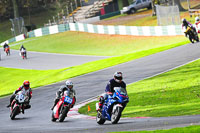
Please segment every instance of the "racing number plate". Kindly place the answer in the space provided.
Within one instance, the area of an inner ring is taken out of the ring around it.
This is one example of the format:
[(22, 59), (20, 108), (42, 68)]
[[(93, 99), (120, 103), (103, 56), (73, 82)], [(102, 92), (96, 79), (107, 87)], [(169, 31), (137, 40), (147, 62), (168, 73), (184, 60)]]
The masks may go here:
[(70, 104), (72, 103), (72, 99), (70, 97), (66, 96), (64, 100), (64, 102), (66, 102)]

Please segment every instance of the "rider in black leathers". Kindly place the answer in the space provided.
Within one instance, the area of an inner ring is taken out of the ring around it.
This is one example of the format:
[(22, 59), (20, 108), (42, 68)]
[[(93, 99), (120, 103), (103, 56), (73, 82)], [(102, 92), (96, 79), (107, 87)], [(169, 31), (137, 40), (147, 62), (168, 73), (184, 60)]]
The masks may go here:
[(126, 91), (126, 83), (123, 81), (122, 72), (115, 72), (114, 74), (114, 78), (109, 81), (106, 87), (105, 92), (101, 97), (100, 95), (99, 104), (99, 109), (96, 110), (101, 110), (104, 102), (108, 97), (108, 95), (114, 95), (112, 94), (116, 91), (114, 91), (114, 87), (121, 87), (125, 89)]

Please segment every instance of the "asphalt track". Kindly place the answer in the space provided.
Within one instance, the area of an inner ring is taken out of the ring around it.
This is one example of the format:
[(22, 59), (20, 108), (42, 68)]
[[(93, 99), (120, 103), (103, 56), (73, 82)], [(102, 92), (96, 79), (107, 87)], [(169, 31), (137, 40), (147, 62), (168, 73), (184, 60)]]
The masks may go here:
[[(9, 115), (9, 109), (5, 107), (8, 103), (9, 97), (4, 98), (0, 99), (0, 132), (20, 132), (24, 133), (31, 132), (52, 132), (50, 133), (59, 132), (81, 132), (91, 133), (98, 132), (121, 131), (150, 130), (157, 129), (166, 129), (176, 127), (181, 127), (195, 124), (199, 125), (200, 119), (200, 115), (190, 116), (165, 117), (155, 118), (126, 118), (120, 119), (119, 123), (115, 125), (111, 125), (109, 121), (102, 125), (98, 125), (93, 117), (85, 117), (76, 114), (70, 113), (63, 123), (56, 122), (54, 123), (50, 121), (51, 117), (51, 112), (50, 107), (52, 106), (55, 93), (58, 89), (60, 85), (64, 84), (64, 82), (61, 82), (38, 88), (33, 91), (33, 97), (31, 100), (32, 109), (26, 111), (24, 115), (19, 115), (16, 120), (10, 120)], [(124, 72), (124, 81), (128, 84), (153, 76), (164, 72), (200, 58), (200, 43), (196, 43), (194, 44), (190, 44), (178, 47), (142, 58), (115, 66), (102, 70), (73, 78), (72, 79), (75, 85), (74, 87), (77, 92), (77, 103), (81, 102), (98, 95), (104, 92), (104, 89), (107, 82), (112, 76), (114, 72), (118, 70)]]
[(51, 69), (57, 69), (69, 67), (82, 64), (88, 62), (97, 60), (107, 58), (106, 56), (94, 56), (76, 55), (58, 54), (49, 53), (35, 52), (29, 52), (28, 50), (27, 55), (28, 59), (26, 60), (25, 58), (24, 61), (20, 55), (19, 56), (19, 51), (11, 49), (11, 54), (10, 56), (6, 56), (6, 55), (1, 48), (1, 57), (0, 66), (5, 67), (17, 68), (26, 69), (44, 70)]

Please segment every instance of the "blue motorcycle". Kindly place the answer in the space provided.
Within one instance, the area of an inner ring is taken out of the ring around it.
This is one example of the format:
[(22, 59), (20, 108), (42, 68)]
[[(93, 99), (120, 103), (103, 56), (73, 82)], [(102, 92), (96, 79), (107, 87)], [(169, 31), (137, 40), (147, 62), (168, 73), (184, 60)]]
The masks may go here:
[[(121, 116), (121, 114), (126, 105), (129, 101), (129, 99), (127, 93), (125, 89), (120, 87), (115, 87), (114, 89), (115, 91), (113, 95), (108, 95), (108, 97), (105, 101), (103, 105), (102, 110), (98, 110), (97, 113), (96, 119), (97, 123), (101, 125), (102, 124), (104, 124), (106, 120), (112, 121), (110, 122), (113, 124), (119, 123), (118, 122)], [(96, 108), (98, 108), (98, 103), (96, 103)]]

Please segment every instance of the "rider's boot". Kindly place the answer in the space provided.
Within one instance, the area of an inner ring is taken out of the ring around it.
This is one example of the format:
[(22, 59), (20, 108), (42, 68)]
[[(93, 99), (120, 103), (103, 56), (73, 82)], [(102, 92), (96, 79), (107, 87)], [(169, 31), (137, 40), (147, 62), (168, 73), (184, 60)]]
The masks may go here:
[(7, 108), (11, 107), (11, 104), (10, 104), (6, 106)]

